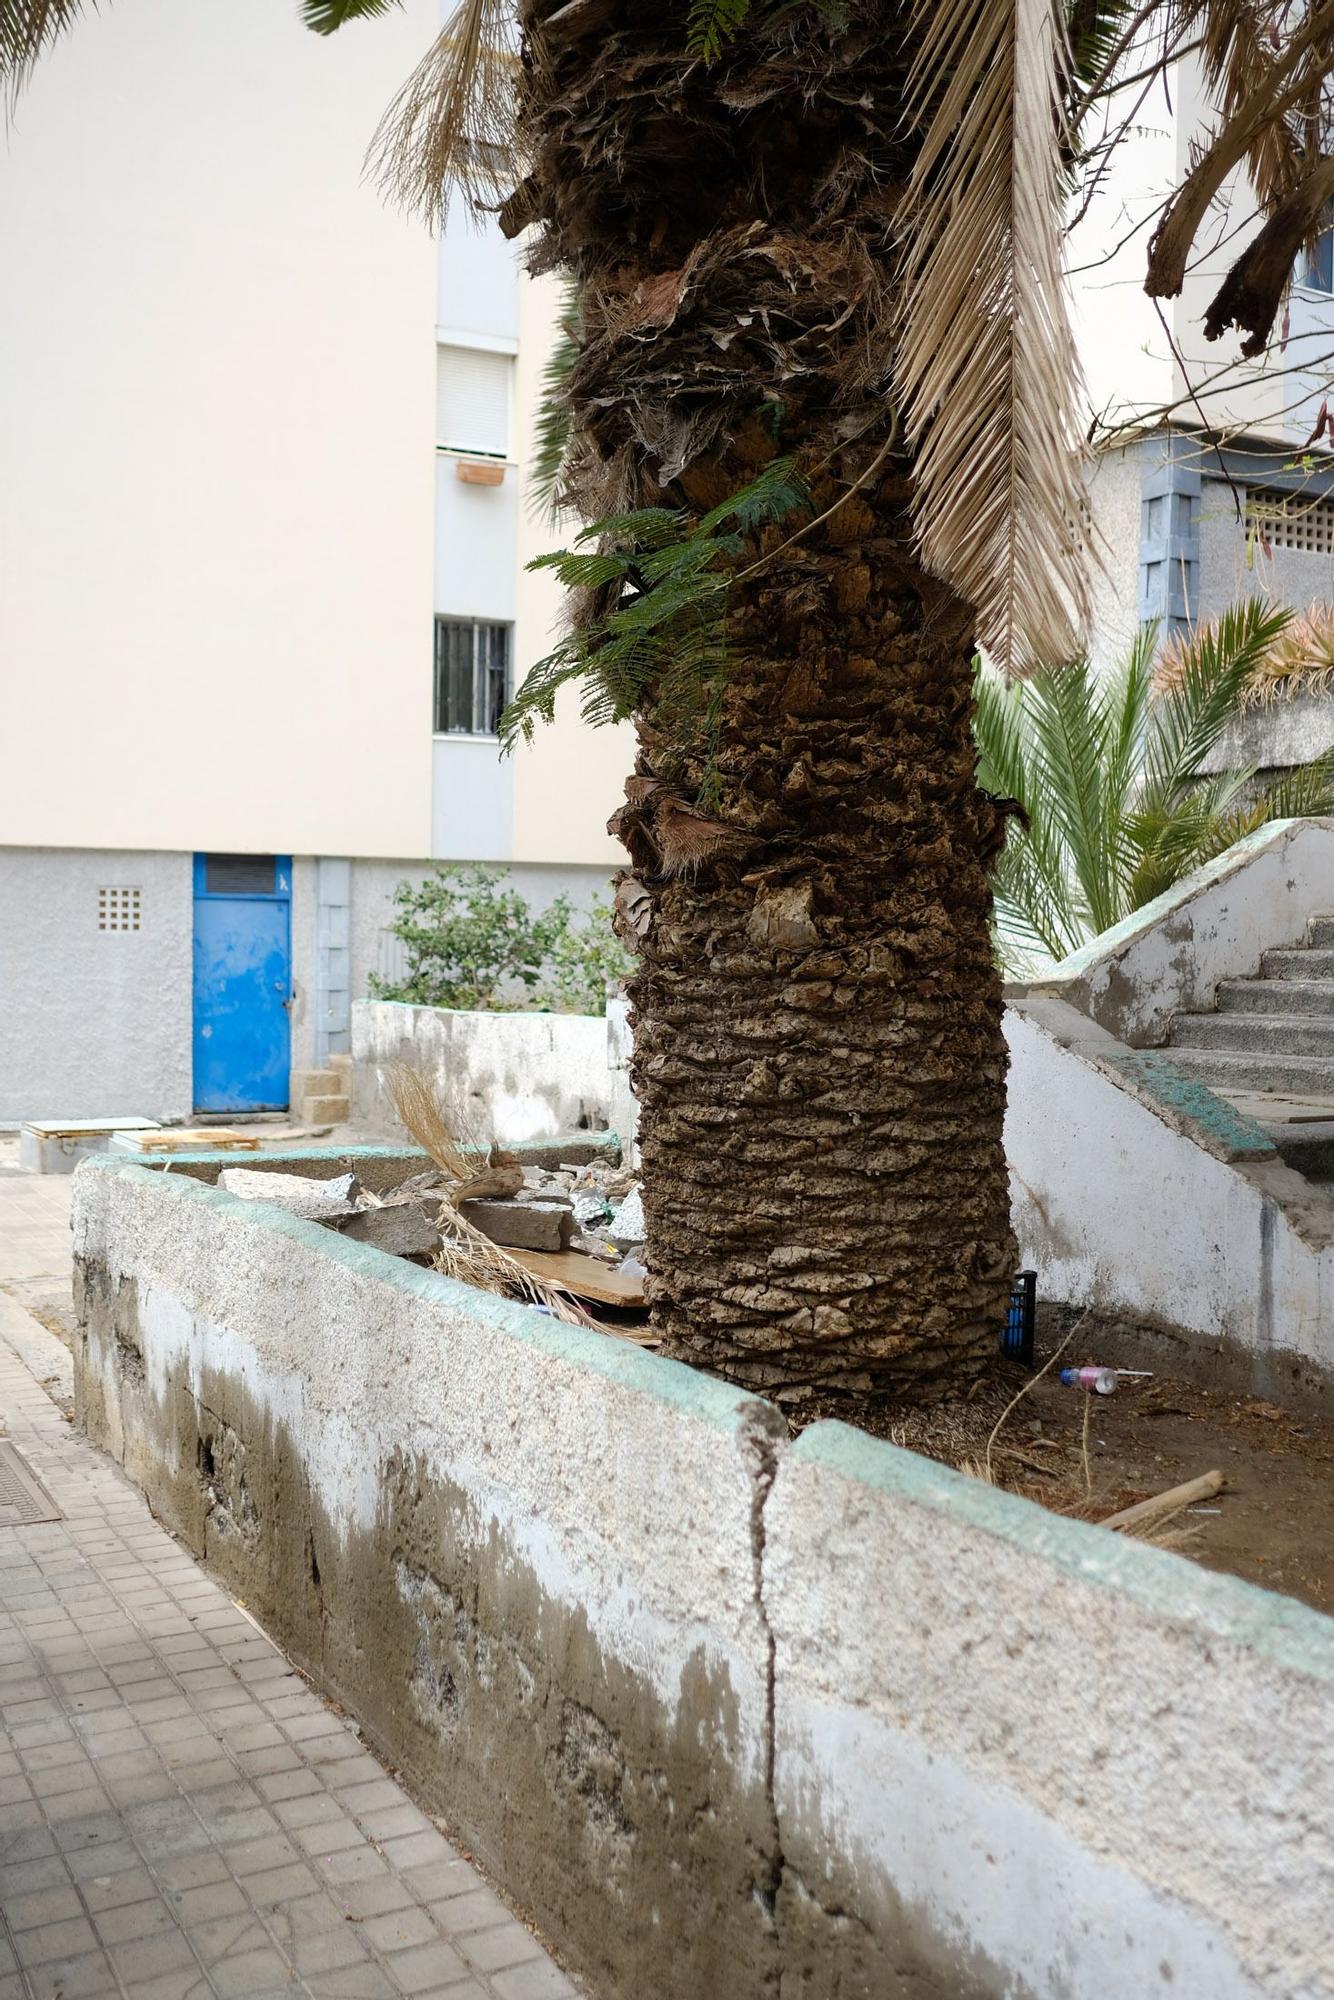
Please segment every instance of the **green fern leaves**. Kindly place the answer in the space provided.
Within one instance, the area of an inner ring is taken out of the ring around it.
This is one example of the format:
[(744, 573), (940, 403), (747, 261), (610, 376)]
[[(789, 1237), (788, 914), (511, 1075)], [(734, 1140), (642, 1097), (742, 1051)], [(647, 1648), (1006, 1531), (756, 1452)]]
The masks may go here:
[(687, 52), (709, 64), (717, 60), (726, 46), (737, 36), (751, 9), (751, 0), (692, 0), (688, 17)]
[(505, 750), (531, 738), (539, 722), (552, 720), (561, 688), (581, 682), (583, 718), (593, 726), (629, 719), (650, 700), (678, 722), (684, 755), (715, 727), (725, 665), (725, 614), (728, 588), (753, 533), (810, 507), (809, 493), (791, 458), (773, 460), (749, 485), (697, 519), (682, 511), (651, 507), (605, 518), (581, 530), (573, 548), (539, 557), (529, 568), (551, 570), (567, 590), (580, 594), (579, 620), (567, 637), (529, 672), (501, 719), (500, 736)]

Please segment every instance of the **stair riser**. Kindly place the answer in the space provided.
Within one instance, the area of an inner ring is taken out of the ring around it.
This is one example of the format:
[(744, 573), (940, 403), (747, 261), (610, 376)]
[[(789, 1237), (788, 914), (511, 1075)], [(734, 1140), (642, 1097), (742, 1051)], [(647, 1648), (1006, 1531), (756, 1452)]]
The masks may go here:
[(1308, 927), (1308, 942), (1311, 946), (1323, 948), (1334, 948), (1334, 915), (1323, 915), (1310, 920)]
[(1334, 1176), (1334, 1138), (1315, 1138), (1292, 1136), (1280, 1136), (1275, 1128), (1269, 1127), (1270, 1136), (1274, 1138), (1285, 1163), (1308, 1178), (1316, 1180), (1328, 1180)]
[(1334, 978), (1334, 949), (1281, 949), (1264, 953), (1260, 974), (1267, 979), (1298, 979), (1308, 981)]
[(1219, 1013), (1234, 1015), (1301, 1015), (1334, 1020), (1334, 981), (1256, 980), (1220, 982), (1215, 995)]
[(1334, 1064), (1334, 1020), (1270, 1015), (1213, 1014), (1177, 1017), (1172, 1026), (1171, 1048), (1214, 1049), (1254, 1054), (1267, 1060), (1280, 1061), (1289, 1056), (1327, 1057)]
[(1183, 1073), (1197, 1078), (1212, 1089), (1227, 1092), (1264, 1092), (1306, 1097), (1334, 1095), (1334, 1059), (1291, 1058), (1272, 1061), (1261, 1055), (1230, 1054), (1225, 1051), (1174, 1047), (1163, 1052)]

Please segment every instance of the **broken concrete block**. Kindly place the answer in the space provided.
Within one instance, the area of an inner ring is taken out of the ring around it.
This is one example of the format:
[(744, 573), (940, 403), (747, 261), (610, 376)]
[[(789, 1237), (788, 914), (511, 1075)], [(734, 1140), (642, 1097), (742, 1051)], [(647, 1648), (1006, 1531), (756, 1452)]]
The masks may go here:
[(467, 1201), (460, 1206), (460, 1214), (491, 1240), (505, 1247), (551, 1252), (561, 1251), (572, 1241), (575, 1224), (573, 1209), (567, 1200), (526, 1194), (516, 1199)]
[(340, 1233), (350, 1240), (370, 1245), (391, 1255), (407, 1258), (432, 1255), (441, 1242), (437, 1218), (440, 1203), (438, 1194), (434, 1199), (390, 1203), (358, 1211), (341, 1223)]
[(227, 1167), (219, 1174), (218, 1185), (225, 1191), (243, 1200), (265, 1201), (305, 1219), (326, 1221), (351, 1212), (358, 1185), (355, 1175), (350, 1173), (326, 1180), (274, 1171)]
[(627, 1196), (614, 1214), (608, 1227), (608, 1233), (615, 1242), (627, 1244), (641, 1243), (645, 1240), (646, 1230), (641, 1191), (637, 1185)]

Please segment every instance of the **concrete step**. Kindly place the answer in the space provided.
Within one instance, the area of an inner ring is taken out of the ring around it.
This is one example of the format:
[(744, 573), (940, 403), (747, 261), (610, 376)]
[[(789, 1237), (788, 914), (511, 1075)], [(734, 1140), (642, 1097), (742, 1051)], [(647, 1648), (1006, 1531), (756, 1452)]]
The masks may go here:
[(1334, 1019), (1308, 1015), (1213, 1013), (1177, 1015), (1173, 1020), (1169, 1042), (1173, 1049), (1186, 1047), (1260, 1053), (1275, 1061), (1287, 1056), (1327, 1056), (1334, 1061)]
[(1172, 1046), (1163, 1052), (1182, 1073), (1199, 1079), (1213, 1090), (1226, 1093), (1334, 1095), (1334, 1057), (1287, 1055), (1276, 1059), (1261, 1053)]
[(1251, 979), (1220, 982), (1215, 993), (1218, 1012), (1240, 1014), (1306, 1015), (1334, 1019), (1334, 981), (1294, 979)]
[(328, 1069), (336, 1072), (341, 1077), (342, 1087), (346, 1086), (347, 1075), (352, 1069), (354, 1058), (350, 1052), (333, 1052), (326, 1059)]
[(1264, 1129), (1277, 1147), (1285, 1163), (1311, 1180), (1326, 1181), (1334, 1176), (1334, 1117), (1329, 1122), (1305, 1126), (1261, 1121)]
[(345, 1093), (330, 1093), (306, 1094), (300, 1101), (300, 1115), (304, 1124), (337, 1124), (347, 1122), (350, 1114), (350, 1101)]
[(1334, 948), (1334, 914), (1321, 914), (1310, 919), (1308, 925), (1308, 942), (1310, 946), (1322, 948)]
[(1261, 976), (1266, 979), (1324, 980), (1334, 978), (1334, 948), (1285, 948), (1267, 951), (1262, 957)]
[(344, 1080), (339, 1073), (330, 1068), (293, 1070), (290, 1080), (290, 1095), (293, 1102), (313, 1094), (337, 1094), (344, 1089)]

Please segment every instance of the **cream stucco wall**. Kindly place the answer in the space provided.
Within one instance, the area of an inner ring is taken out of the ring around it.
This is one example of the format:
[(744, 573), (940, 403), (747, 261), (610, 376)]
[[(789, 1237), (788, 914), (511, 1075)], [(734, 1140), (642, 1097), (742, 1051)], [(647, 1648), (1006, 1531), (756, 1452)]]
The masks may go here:
[(122, 0), (85, 18), (43, 62), (4, 141), (0, 183), (0, 538), (5, 574), (0, 616), (0, 842), (97, 848), (236, 849), (389, 855), (428, 851), (430, 828), (429, 642), (432, 578), (435, 243), (362, 181), (362, 157), (381, 110), (436, 31), (435, 0), (418, 0), (324, 41), (305, 30), (290, 0)]
[[(577, 691), (567, 690), (558, 707), (556, 720), (515, 752), (513, 857), (518, 861), (584, 863), (614, 867), (625, 860), (624, 850), (606, 832), (606, 821), (622, 796), (623, 780), (633, 767), (634, 741), (629, 727), (591, 729), (581, 721)], [(549, 651), (561, 628), (562, 594), (550, 572), (529, 573), (526, 566), (535, 556), (567, 544), (578, 525), (567, 520), (553, 525), (526, 503), (519, 513), (516, 654), (519, 677)], [(530, 436), (560, 307), (560, 286), (553, 277), (523, 280), (520, 293), (520, 334), (516, 389), (516, 417), (520, 437)]]

